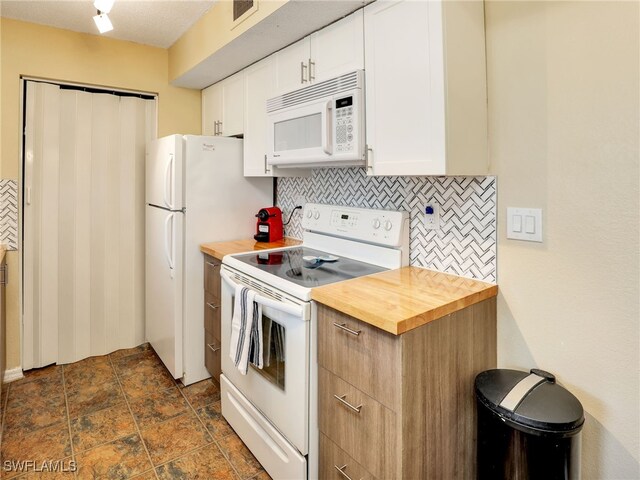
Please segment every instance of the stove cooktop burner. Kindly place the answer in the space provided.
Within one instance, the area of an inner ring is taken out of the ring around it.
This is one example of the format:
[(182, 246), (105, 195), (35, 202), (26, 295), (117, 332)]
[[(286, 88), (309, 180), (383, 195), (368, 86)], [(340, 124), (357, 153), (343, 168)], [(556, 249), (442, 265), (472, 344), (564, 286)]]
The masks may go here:
[(314, 257), (327, 257), (328, 253), (302, 246), (294, 248), (265, 252), (256, 252), (234, 255), (234, 258), (254, 267), (301, 286), (310, 288), (388, 270), (382, 267), (344, 257), (338, 257), (338, 261), (325, 263), (316, 267), (311, 267), (303, 261), (303, 257), (309, 256)]

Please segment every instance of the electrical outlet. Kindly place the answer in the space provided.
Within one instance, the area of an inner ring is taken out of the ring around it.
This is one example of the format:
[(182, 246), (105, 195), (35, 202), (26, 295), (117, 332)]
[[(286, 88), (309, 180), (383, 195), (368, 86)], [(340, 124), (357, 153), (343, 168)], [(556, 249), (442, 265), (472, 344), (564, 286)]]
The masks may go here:
[(306, 203), (306, 199), (304, 195), (297, 195), (295, 198), (295, 205), (293, 206), (300, 206), (304, 207)]
[(425, 204), (423, 212), (423, 219), (424, 225), (426, 229), (440, 229), (440, 215), (439, 204), (432, 202)]

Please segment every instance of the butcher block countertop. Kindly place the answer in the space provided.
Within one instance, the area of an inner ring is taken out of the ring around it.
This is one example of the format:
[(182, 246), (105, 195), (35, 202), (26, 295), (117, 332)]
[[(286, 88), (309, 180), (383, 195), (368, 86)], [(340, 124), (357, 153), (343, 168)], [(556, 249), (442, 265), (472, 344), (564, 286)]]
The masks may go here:
[[(398, 335), (442, 317), (497, 295), (498, 289), (497, 285), (417, 267), (405, 267), (400, 269), (392, 270), (318, 287), (312, 288), (312, 299), (327, 306), (393, 334)], [(206, 243), (199, 246), (202, 252), (219, 260), (228, 254), (300, 245), (301, 241), (285, 237), (282, 241), (267, 243), (257, 242), (252, 239)]]
[(225, 255), (246, 252), (254, 250), (260, 250), (293, 246), (301, 244), (300, 240), (286, 237), (278, 242), (257, 242), (253, 239), (249, 239), (221, 242), (212, 242), (199, 245), (202, 252), (215, 258), (221, 260)]
[(417, 267), (405, 267), (397, 269), (313, 288), (312, 299), (327, 306), (393, 334), (398, 335), (452, 313), (497, 295), (498, 289), (496, 285)]

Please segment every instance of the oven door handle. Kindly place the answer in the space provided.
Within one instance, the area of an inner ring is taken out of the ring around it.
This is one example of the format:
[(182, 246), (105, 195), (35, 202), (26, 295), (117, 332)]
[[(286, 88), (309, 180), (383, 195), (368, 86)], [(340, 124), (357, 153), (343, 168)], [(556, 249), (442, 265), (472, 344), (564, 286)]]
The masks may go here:
[[(300, 318), (304, 318), (305, 314), (305, 310), (304, 306), (289, 304), (277, 301), (258, 294), (254, 297), (254, 301), (264, 306), (270, 307), (275, 309)], [(220, 274), (223, 280), (231, 287), (235, 290), (238, 285), (232, 278), (230, 275), (221, 269)]]

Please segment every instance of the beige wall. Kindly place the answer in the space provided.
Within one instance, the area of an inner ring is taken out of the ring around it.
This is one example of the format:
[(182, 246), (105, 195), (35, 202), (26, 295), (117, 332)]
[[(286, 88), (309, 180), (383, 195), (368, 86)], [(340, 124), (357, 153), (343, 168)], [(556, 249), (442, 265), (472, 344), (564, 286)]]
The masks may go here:
[[(499, 215), (498, 255), (499, 309), (499, 366), (524, 369), (535, 366), (555, 372), (560, 382), (579, 397), (586, 410), (582, 455), (583, 479), (640, 479), (639, 454), (640, 419), (639, 291), (639, 107), (640, 10), (638, 2), (488, 2), (486, 6), (490, 152), (493, 173), (497, 174)], [(542, 207), (544, 218), (544, 244), (506, 240), (506, 207)]]
[(247, 13), (247, 18), (234, 26), (233, 17), (233, 1), (219, 1), (186, 32), (180, 38), (169, 50), (169, 79), (174, 80), (190, 70), (228, 43), (260, 22), (285, 4), (289, 0), (261, 0), (257, 2), (258, 9), (251, 14)]
[[(64, 81), (158, 93), (158, 134), (162, 136), (173, 133), (200, 134), (200, 91), (177, 88), (168, 85), (168, 50), (58, 29), (1, 18), (0, 43), (1, 72), (0, 83), (1, 126), (0, 131), (0, 172), (3, 178), (19, 180), (21, 166), (20, 151), (20, 75)], [(7, 369), (20, 366), (19, 287), (19, 252), (8, 252), (7, 259), (10, 274), (7, 295)]]

